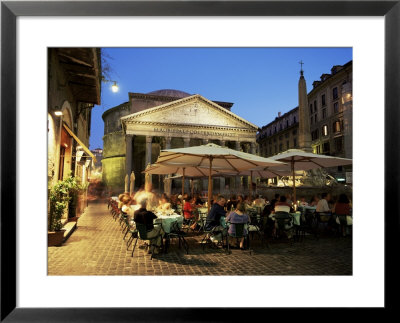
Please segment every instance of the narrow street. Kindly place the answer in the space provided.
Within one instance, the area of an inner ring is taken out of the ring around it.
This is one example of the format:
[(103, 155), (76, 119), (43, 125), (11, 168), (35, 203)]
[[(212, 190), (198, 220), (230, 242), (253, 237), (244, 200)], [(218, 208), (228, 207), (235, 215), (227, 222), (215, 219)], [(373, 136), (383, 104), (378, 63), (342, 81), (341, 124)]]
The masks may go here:
[(270, 243), (270, 248), (261, 248), (257, 240), (253, 242), (254, 252), (252, 256), (248, 251), (232, 250), (232, 254), (228, 255), (221, 249), (214, 249), (206, 247), (205, 252), (199, 242), (203, 235), (190, 235), (186, 238), (190, 247), (188, 255), (178, 248), (177, 241), (173, 241), (167, 254), (156, 255), (152, 260), (145, 250), (137, 247), (133, 257), (131, 257), (132, 245), (127, 252), (119, 223), (113, 219), (105, 202), (91, 202), (83, 216), (79, 219), (77, 228), (66, 242), (60, 247), (48, 247), (48, 275), (205, 275), (332, 275), (352, 275), (352, 237), (324, 237), (316, 240), (308, 236), (301, 242), (296, 242), (292, 247), (286, 241), (274, 241)]

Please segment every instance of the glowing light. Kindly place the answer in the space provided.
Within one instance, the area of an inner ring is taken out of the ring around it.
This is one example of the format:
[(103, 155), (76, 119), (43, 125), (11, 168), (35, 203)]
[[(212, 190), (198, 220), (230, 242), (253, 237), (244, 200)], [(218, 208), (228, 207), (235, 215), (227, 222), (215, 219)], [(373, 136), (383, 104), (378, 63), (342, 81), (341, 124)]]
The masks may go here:
[(114, 83), (111, 87), (113, 93), (114, 91), (114, 93), (118, 92), (119, 88), (115, 81), (114, 82)]
[(62, 111), (56, 111), (53, 113), (57, 116), (62, 116), (63, 115)]

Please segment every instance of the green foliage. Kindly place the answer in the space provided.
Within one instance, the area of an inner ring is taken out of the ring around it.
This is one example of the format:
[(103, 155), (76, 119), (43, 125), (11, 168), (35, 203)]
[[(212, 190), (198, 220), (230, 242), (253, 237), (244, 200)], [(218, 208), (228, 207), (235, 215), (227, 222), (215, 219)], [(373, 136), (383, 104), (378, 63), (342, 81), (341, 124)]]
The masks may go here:
[(68, 204), (72, 202), (77, 200), (77, 197), (80, 191), (84, 190), (86, 185), (81, 185), (77, 182), (76, 178), (71, 176), (62, 181), (58, 181), (54, 186), (50, 188), (49, 198), (50, 206), (48, 217), (48, 231), (59, 231), (62, 227), (61, 219)]

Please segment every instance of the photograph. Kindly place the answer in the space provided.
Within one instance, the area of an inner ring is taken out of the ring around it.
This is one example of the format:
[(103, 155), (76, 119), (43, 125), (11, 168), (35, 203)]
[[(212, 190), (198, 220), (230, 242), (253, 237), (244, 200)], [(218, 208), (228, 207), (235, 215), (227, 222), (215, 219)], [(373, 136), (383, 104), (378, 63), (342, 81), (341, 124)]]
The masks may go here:
[(352, 186), (352, 161), (353, 53), (350, 47), (299, 48), (237, 47), (184, 47), (68, 48), (48, 48), (48, 117), (47, 130), (48, 150), (48, 275), (62, 276), (115, 275), (163, 276), (178, 275), (292, 276), (301, 275), (352, 275)]
[(398, 199), (399, 101), (400, 1), (186, 1), (29, 1), (9, 0), (1, 2), (1, 185), (1, 322), (89, 322), (173, 322), (238, 321), (251, 315), (285, 311), (288, 317), (306, 309), (373, 309), (381, 320), (393, 307), (397, 276), (392, 273), (399, 218), (392, 214)]

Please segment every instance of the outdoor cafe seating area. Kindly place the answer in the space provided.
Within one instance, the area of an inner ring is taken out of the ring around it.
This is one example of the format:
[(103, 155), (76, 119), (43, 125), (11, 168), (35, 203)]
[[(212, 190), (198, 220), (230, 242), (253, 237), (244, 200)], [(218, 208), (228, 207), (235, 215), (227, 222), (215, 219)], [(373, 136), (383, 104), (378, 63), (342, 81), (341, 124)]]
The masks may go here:
[[(251, 254), (255, 252), (268, 250), (279, 244), (287, 244), (291, 246), (297, 243), (301, 243), (306, 239), (318, 239), (324, 236), (343, 237), (344, 233), (351, 234), (352, 220), (344, 225), (337, 215), (331, 212), (324, 213), (316, 211), (316, 207), (300, 201), (296, 203), (289, 201), (291, 206), (289, 212), (276, 211), (273, 207), (276, 202), (274, 198), (270, 201), (260, 195), (256, 199), (249, 196), (234, 195), (225, 199), (224, 208), (226, 215), (220, 218), (220, 226), (210, 229), (206, 226), (209, 213), (206, 196), (200, 197), (197, 193), (194, 197), (172, 194), (171, 199), (164, 194), (160, 197), (151, 192), (153, 204), (147, 206), (156, 216), (153, 222), (155, 227), (162, 227), (162, 232), (160, 254), (165, 254), (172, 250), (188, 254), (194, 250), (204, 252), (220, 249), (224, 253), (230, 254), (232, 249), (240, 249)], [(133, 213), (129, 214), (122, 211), (119, 197), (115, 196), (108, 199), (108, 208), (116, 223), (121, 228), (121, 238), (130, 252), (132, 257), (139, 254), (135, 251), (138, 247), (149, 251), (154, 239), (147, 239), (145, 230), (135, 223)], [(248, 223), (231, 223), (226, 220), (230, 212), (234, 212), (235, 207), (242, 198), (245, 206), (245, 212), (248, 216)], [(229, 227), (235, 225), (235, 233), (231, 235)], [(132, 210), (138, 210), (138, 205), (131, 205)], [(186, 202), (190, 204), (190, 212), (183, 210), (188, 208)], [(243, 248), (239, 247), (239, 241), (243, 239)], [(168, 208), (163, 207), (163, 204), (168, 204)], [(213, 199), (217, 199), (218, 195), (214, 195)], [(351, 218), (351, 211), (348, 216)], [(142, 194), (147, 194), (143, 190)], [(154, 253), (150, 253), (152, 258)]]
[[(304, 196), (299, 201), (296, 197), (295, 171), (351, 164), (353, 160), (316, 154), (296, 149), (292, 149), (269, 158), (262, 157), (209, 143), (205, 145), (162, 150), (154, 165), (148, 164), (145, 171), (145, 187), (135, 193), (133, 191), (135, 179), (133, 171), (125, 176), (125, 193), (110, 198), (109, 207), (114, 219), (119, 221), (127, 247), (134, 243), (132, 250), (133, 257), (138, 240), (149, 247), (151, 255), (161, 252), (167, 252), (172, 240), (178, 240), (178, 247), (184, 249), (187, 253), (198, 246), (188, 243), (188, 236), (200, 236), (199, 243), (205, 251), (206, 246), (214, 248), (219, 247), (230, 253), (231, 246), (252, 252), (255, 247), (270, 248), (270, 242), (284, 239), (291, 244), (303, 241), (307, 235), (316, 239), (328, 232), (344, 236), (348, 233), (348, 226), (352, 224), (351, 204), (347, 196), (340, 196), (334, 205), (328, 205), (332, 200), (324, 193), (307, 203)], [(269, 178), (292, 175), (293, 193), (286, 196), (276, 196), (270, 200), (262, 196), (256, 197), (250, 184), (248, 196), (233, 194), (228, 197), (214, 194), (212, 176), (248, 176), (252, 183), (252, 177)], [(189, 178), (208, 178), (208, 191), (201, 196), (191, 189), (191, 197), (185, 190), (185, 180)], [(159, 196), (152, 191), (151, 175), (165, 175), (165, 185), (163, 194)], [(171, 194), (171, 176), (181, 176), (182, 191), (179, 195)], [(142, 226), (145, 216), (146, 228)], [(138, 211), (141, 217), (136, 218)], [(334, 210), (341, 216), (336, 216)]]

